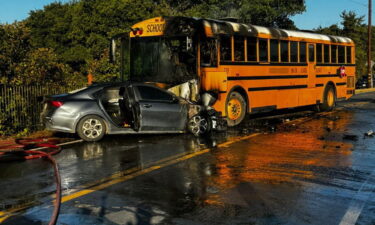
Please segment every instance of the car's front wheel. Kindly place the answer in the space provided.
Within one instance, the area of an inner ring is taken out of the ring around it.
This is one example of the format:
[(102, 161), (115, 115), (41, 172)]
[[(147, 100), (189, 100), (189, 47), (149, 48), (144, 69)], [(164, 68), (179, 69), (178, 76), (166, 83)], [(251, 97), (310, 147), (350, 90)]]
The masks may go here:
[(77, 132), (78, 134), (83, 140), (91, 142), (94, 141), (98, 141), (103, 138), (106, 132), (106, 127), (104, 122), (103, 119), (98, 116), (92, 115), (91, 115), (83, 117), (78, 124), (77, 128)]
[(196, 136), (200, 136), (208, 133), (211, 129), (211, 120), (206, 117), (202, 115), (198, 114), (189, 119), (188, 124), (188, 130), (193, 134)]

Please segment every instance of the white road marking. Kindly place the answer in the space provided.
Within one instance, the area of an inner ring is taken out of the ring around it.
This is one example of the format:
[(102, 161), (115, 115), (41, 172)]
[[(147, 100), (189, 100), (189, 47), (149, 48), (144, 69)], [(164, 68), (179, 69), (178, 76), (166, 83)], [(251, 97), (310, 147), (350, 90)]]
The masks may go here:
[(375, 171), (374, 169), (366, 181), (362, 184), (360, 188), (357, 192), (348, 208), (339, 225), (355, 225), (366, 203), (372, 194), (375, 189), (375, 184), (370, 182), (372, 181), (375, 176)]

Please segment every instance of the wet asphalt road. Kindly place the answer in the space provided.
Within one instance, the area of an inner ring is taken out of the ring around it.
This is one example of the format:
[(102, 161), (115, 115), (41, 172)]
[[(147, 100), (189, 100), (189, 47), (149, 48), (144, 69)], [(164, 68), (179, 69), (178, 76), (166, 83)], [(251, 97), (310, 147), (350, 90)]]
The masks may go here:
[[(127, 225), (166, 224), (302, 224), (375, 224), (375, 137), (365, 137), (364, 133), (375, 128), (375, 93), (359, 94), (347, 102), (340, 102), (338, 109), (331, 113), (313, 114), (306, 112), (297, 112), (283, 116), (252, 119), (241, 128), (199, 139), (189, 135), (125, 136), (111, 136), (98, 143), (80, 143), (63, 147), (63, 151), (55, 157), (60, 165), (64, 198), (58, 224), (123, 224)], [(53, 195), (55, 188), (52, 169), (48, 163), (42, 160), (31, 161), (0, 164), (0, 219), (12, 212), (16, 213), (2, 224), (47, 224), (51, 215)]]

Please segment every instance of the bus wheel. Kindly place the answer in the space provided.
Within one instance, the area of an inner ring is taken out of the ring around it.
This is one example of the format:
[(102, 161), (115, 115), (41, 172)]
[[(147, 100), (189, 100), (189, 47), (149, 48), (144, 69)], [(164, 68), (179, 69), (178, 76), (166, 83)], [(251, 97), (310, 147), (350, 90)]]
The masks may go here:
[(321, 111), (330, 111), (334, 109), (336, 105), (336, 94), (333, 86), (331, 85), (329, 85), (325, 88), (323, 98), (323, 102), (319, 107)]
[(227, 100), (226, 105), (227, 122), (229, 127), (231, 127), (235, 126), (239, 124), (244, 120), (246, 112), (246, 103), (244, 98), (240, 93), (233, 91), (235, 92), (231, 92)]

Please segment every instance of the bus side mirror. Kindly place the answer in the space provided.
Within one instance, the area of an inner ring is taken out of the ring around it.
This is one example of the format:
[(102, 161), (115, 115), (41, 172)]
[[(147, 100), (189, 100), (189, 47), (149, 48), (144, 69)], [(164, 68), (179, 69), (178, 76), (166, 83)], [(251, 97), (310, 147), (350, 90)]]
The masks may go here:
[(116, 42), (114, 38), (112, 40), (111, 38), (110, 46), (109, 51), (110, 49), (109, 58), (110, 63), (115, 63), (116, 59)]

